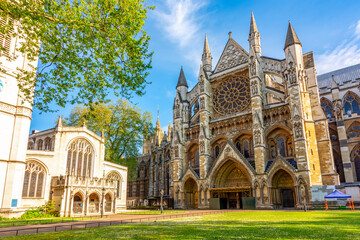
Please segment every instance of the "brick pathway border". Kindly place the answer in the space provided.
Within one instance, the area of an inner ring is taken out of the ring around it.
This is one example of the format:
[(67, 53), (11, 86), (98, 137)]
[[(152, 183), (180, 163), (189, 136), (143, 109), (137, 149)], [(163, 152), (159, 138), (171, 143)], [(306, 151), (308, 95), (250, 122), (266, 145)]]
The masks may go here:
[(46, 224), (46, 226), (42, 225), (32, 225), (22, 226), (6, 227), (2, 227), (0, 231), (0, 237), (6, 237), (22, 235), (31, 234), (62, 231), (68, 230), (83, 229), (100, 227), (107, 226), (124, 224), (140, 222), (146, 222), (169, 219), (187, 217), (198, 216), (210, 214), (217, 214), (229, 212), (239, 212), (244, 210), (191, 210), (185, 213), (168, 214), (158, 215), (139, 215), (131, 216), (123, 214), (113, 215), (107, 219), (83, 221), (62, 223)]

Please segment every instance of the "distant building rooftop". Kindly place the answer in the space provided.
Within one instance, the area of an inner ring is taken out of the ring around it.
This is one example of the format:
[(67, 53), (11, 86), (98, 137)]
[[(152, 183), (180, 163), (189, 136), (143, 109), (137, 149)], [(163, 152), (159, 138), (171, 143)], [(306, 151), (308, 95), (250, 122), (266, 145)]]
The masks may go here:
[(349, 87), (356, 86), (360, 80), (360, 64), (356, 64), (356, 65), (351, 66), (330, 72), (323, 74), (317, 76), (318, 86), (319, 86), (320, 94), (325, 93), (330, 91), (332, 83), (332, 78), (334, 77), (335, 82), (338, 84), (339, 88), (344, 88)]

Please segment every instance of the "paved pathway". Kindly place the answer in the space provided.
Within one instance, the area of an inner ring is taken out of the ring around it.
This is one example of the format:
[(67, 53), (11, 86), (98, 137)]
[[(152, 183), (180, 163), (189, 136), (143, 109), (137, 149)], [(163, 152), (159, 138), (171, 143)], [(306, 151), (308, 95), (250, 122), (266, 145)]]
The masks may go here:
[(183, 213), (170, 213), (161, 215), (159, 214), (119, 214), (109, 215), (107, 218), (82, 221), (59, 223), (44, 224), (19, 226), (3, 227), (0, 228), (0, 237), (6, 237), (20, 235), (31, 234), (69, 230), (89, 228), (123, 224), (139, 222), (145, 222), (184, 217), (198, 216), (208, 214), (215, 214), (227, 212), (236, 212), (242, 210), (190, 210)]

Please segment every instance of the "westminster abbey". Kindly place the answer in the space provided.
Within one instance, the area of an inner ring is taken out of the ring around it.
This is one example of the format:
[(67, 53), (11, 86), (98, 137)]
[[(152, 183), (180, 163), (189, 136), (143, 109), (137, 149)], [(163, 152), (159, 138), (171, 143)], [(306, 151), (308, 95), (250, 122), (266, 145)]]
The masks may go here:
[(206, 35), (202, 57), (202, 64), (199, 70), (198, 81), (195, 87), (189, 90), (183, 69), (181, 69), (177, 85), (173, 108), (173, 126), (169, 126), (168, 135), (164, 134), (158, 129), (153, 139), (144, 143), (144, 153), (139, 157), (138, 176), (137, 181), (129, 182), (128, 193), (128, 205), (148, 205), (155, 206), (159, 204), (159, 197), (163, 195), (166, 207), (181, 208), (250, 208), (265, 209), (288, 208), (302, 208), (323, 201), (324, 195), (336, 188), (353, 195), (355, 201), (360, 201), (359, 185), (360, 177), (360, 144), (359, 97), (360, 65), (354, 66), (317, 76), (313, 52), (303, 53), (301, 43), (291, 24), (289, 22), (284, 48), (284, 60), (263, 56), (261, 50), (260, 35), (253, 14), (251, 14), (249, 43), (247, 51), (232, 38), (231, 33), (220, 58), (216, 65), (212, 65), (212, 56)]

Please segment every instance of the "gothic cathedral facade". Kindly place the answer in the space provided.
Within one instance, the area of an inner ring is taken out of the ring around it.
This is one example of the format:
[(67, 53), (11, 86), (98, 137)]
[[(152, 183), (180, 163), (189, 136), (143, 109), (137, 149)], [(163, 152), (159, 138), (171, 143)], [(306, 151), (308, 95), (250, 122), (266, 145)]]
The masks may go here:
[[(313, 52), (302, 53), (302, 45), (291, 24), (289, 23), (284, 47), (285, 59), (279, 59), (263, 56), (261, 50), (260, 35), (253, 14), (251, 16), (248, 51), (241, 47), (229, 34), (229, 38), (217, 64), (213, 67), (211, 53), (206, 35), (198, 78), (198, 83), (190, 90), (183, 69), (181, 69), (177, 85), (173, 108), (173, 126), (169, 131), (169, 135), (162, 140), (147, 142), (147, 149), (139, 158), (139, 170), (138, 181), (129, 183), (129, 199), (139, 197), (139, 190), (143, 189), (141, 199), (153, 200), (153, 205), (157, 204), (162, 189), (167, 188), (163, 196), (175, 208), (244, 208), (252, 205), (258, 209), (299, 208), (324, 200), (324, 195), (341, 186), (347, 191), (351, 191), (356, 199), (360, 197), (358, 183), (360, 176), (360, 155), (358, 135), (360, 124), (356, 125), (359, 111), (358, 90), (360, 75), (360, 67), (356, 65), (358, 79), (348, 80), (345, 72), (350, 70), (340, 70), (340, 77), (329, 77), (330, 73), (317, 77)], [(356, 89), (356, 93), (347, 94), (349, 84)], [(354, 70), (347, 75), (354, 76)], [(349, 97), (348, 103), (342, 102)]]

